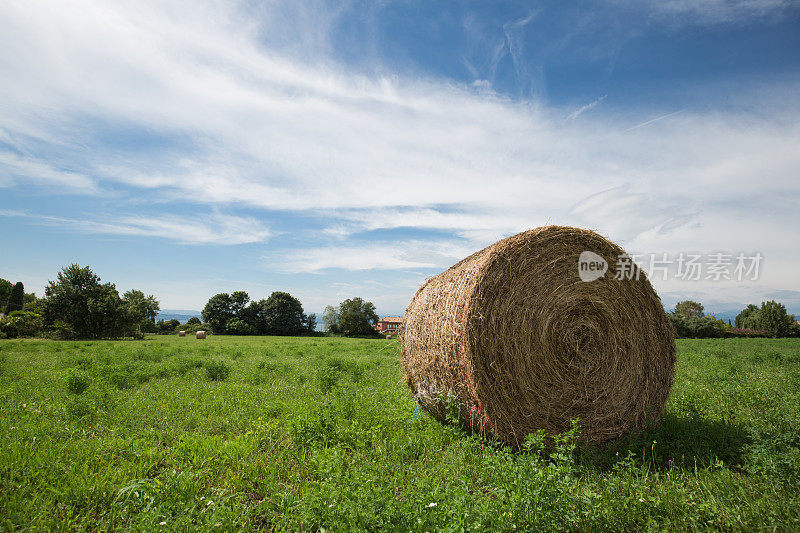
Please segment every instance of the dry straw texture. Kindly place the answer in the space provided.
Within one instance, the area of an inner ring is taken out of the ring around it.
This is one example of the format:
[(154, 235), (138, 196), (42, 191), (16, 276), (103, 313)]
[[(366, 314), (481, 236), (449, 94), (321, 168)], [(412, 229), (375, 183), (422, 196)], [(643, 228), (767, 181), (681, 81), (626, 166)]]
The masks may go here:
[(196, 339), (206, 339), (206, 331), (197, 331), (196, 334)]
[[(622, 248), (591, 231), (569, 227), (549, 226), (527, 231), (500, 241), (468, 257), (424, 284), (417, 292), (406, 311), (401, 338), (402, 361), (406, 381), (423, 408), (443, 422), (453, 410), (462, 423), (517, 447), (529, 433), (542, 429), (551, 435), (569, 430), (572, 419), (579, 418), (582, 440), (592, 443), (609, 442), (660, 418), (674, 375), (675, 345), (673, 333), (660, 300), (644, 274), (633, 265), (634, 279), (615, 279), (618, 257), (625, 257)], [(605, 259), (610, 270), (596, 281), (584, 282), (579, 278), (578, 259), (582, 251), (592, 251)]]
[(180, 330), (178, 334), (179, 336), (180, 337), (185, 337), (186, 335), (186, 331), (182, 330), (181, 331)]

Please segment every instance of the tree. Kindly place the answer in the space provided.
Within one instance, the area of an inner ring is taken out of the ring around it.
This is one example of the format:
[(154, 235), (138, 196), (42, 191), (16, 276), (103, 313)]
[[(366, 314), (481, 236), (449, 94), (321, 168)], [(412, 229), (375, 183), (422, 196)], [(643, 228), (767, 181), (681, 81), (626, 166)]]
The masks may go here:
[(759, 329), (759, 307), (753, 304), (750, 304), (735, 317), (735, 327), (742, 329)]
[(4, 312), (6, 308), (13, 289), (13, 284), (9, 281), (5, 279), (0, 278), (0, 312)]
[(201, 320), (197, 317), (190, 317), (192, 318), (188, 319), (187, 324), (201, 324)]
[[(228, 293), (220, 293), (210, 298), (202, 312), (204, 322), (209, 323), (214, 334), (225, 334), (228, 321), (235, 317), (234, 307), (234, 303), (231, 297)], [(241, 295), (241, 291), (236, 291)]]
[(304, 326), (306, 319), (300, 301), (286, 292), (275, 291), (268, 297), (263, 306), (263, 317), (266, 328), (266, 333), (270, 335), (298, 335), (306, 331)]
[(316, 314), (312, 313), (307, 316), (305, 326), (307, 333), (314, 333), (317, 325)]
[(157, 333), (162, 334), (170, 334), (175, 332), (176, 328), (180, 325), (180, 321), (176, 319), (171, 319), (166, 321), (162, 319), (156, 323), (156, 329)]
[(22, 311), (24, 304), (24, 287), (22, 282), (17, 282), (13, 287), (6, 308), (6, 313), (10, 313), (14, 311)]
[(41, 303), (42, 305), (42, 299), (37, 297), (35, 292), (31, 293), (25, 293), (23, 300), (23, 310), (38, 313), (40, 313)]
[(264, 317), (264, 307), (266, 303), (265, 299), (252, 302), (237, 314), (237, 318), (239, 318), (251, 326), (255, 332), (254, 334), (262, 335), (266, 334), (266, 323)]
[(230, 310), (234, 315), (238, 315), (247, 305), (250, 300), (249, 295), (244, 291), (234, 291), (230, 296)]
[(49, 281), (45, 291), (45, 297), (42, 307), (45, 324), (52, 326), (59, 324), (66, 326), (65, 330), (76, 337), (85, 338), (117, 337), (129, 324), (128, 315), (121, 299), (114, 285), (110, 283), (101, 284), (99, 277), (94, 274), (90, 268), (73, 264), (64, 268), (58, 274), (56, 281)]
[(700, 319), (704, 317), (704, 306), (698, 302), (687, 300), (685, 301), (677, 302), (674, 312), (678, 317), (685, 320)]
[(339, 314), (338, 307), (327, 305), (324, 310), (322, 319), (323, 325), (324, 330), (331, 333), (335, 334), (339, 333)]
[(794, 316), (788, 314), (784, 305), (773, 300), (766, 302), (762, 302), (762, 306), (758, 313), (759, 328), (765, 331), (773, 337), (786, 337), (790, 335), (793, 329), (792, 325), (795, 321)]
[(357, 297), (351, 299), (347, 299), (340, 304), (338, 310), (338, 331), (342, 334), (349, 336), (375, 335), (376, 331), (374, 327), (378, 320), (374, 304), (370, 302), (365, 302), (361, 298)]
[(151, 325), (155, 324), (155, 319), (160, 309), (160, 305), (157, 299), (152, 295), (145, 296), (143, 292), (135, 289), (127, 291), (123, 296), (122, 300), (131, 325), (140, 335), (143, 330), (151, 329)]

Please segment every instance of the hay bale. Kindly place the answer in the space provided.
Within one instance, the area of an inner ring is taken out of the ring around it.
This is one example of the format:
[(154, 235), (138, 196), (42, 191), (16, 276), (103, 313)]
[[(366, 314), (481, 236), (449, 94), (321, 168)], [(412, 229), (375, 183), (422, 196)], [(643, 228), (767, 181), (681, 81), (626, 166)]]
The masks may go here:
[[(631, 264), (634, 279), (615, 279), (617, 259), (625, 253), (620, 247), (591, 231), (568, 227), (549, 226), (527, 231), (500, 241), (468, 257), (426, 283), (417, 291), (406, 311), (401, 338), (402, 363), (406, 382), (424, 409), (443, 422), (453, 410), (462, 423), (517, 447), (528, 434), (542, 428), (549, 436), (569, 430), (572, 418), (580, 418), (581, 440), (591, 443), (609, 442), (660, 418), (674, 375), (675, 345), (673, 333), (660, 300), (643, 273)], [(597, 280), (585, 282), (579, 277), (578, 260), (582, 251), (592, 251), (607, 261), (608, 271)]]
[(184, 330), (182, 330), (178, 332), (179, 337), (185, 337), (186, 335), (186, 331)]
[(206, 339), (206, 331), (197, 331), (196, 334), (196, 339)]

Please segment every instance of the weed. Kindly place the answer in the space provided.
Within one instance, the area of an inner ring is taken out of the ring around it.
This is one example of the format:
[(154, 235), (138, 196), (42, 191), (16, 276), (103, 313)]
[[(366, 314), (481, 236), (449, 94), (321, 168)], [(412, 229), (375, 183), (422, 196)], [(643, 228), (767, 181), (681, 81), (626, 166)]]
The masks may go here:
[(231, 367), (223, 361), (219, 360), (212, 360), (205, 364), (206, 377), (212, 381), (223, 381), (227, 380), (231, 372)]
[(69, 393), (79, 395), (88, 389), (90, 384), (89, 374), (84, 371), (75, 371), (68, 376), (67, 383), (67, 389)]

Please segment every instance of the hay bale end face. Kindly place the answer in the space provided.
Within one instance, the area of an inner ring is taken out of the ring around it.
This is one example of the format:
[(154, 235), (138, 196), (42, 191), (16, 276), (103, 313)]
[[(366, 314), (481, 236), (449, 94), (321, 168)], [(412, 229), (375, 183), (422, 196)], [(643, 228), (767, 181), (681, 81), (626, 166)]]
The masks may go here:
[(186, 335), (186, 331), (182, 330), (178, 333), (179, 338), (180, 337), (185, 337)]
[(196, 334), (196, 339), (206, 339), (206, 331), (197, 331)]
[[(441, 274), (427, 281), (417, 292), (406, 311), (401, 338), (401, 360), (406, 382), (424, 409), (443, 422), (453, 411), (462, 423), (516, 447), (521, 445), (527, 435), (541, 429), (551, 436), (569, 430), (572, 419), (580, 419), (580, 439), (589, 443), (605, 443), (659, 419), (672, 383), (675, 359), (674, 335), (660, 300), (645, 276), (633, 263), (626, 260), (628, 276), (618, 280), (615, 271), (619, 258), (627, 257), (620, 247), (591, 231), (568, 227), (549, 226), (527, 231), (500, 241), (468, 257)], [(607, 263), (605, 274), (596, 260), (590, 276), (580, 276), (579, 261), (582, 252), (591, 252)]]

